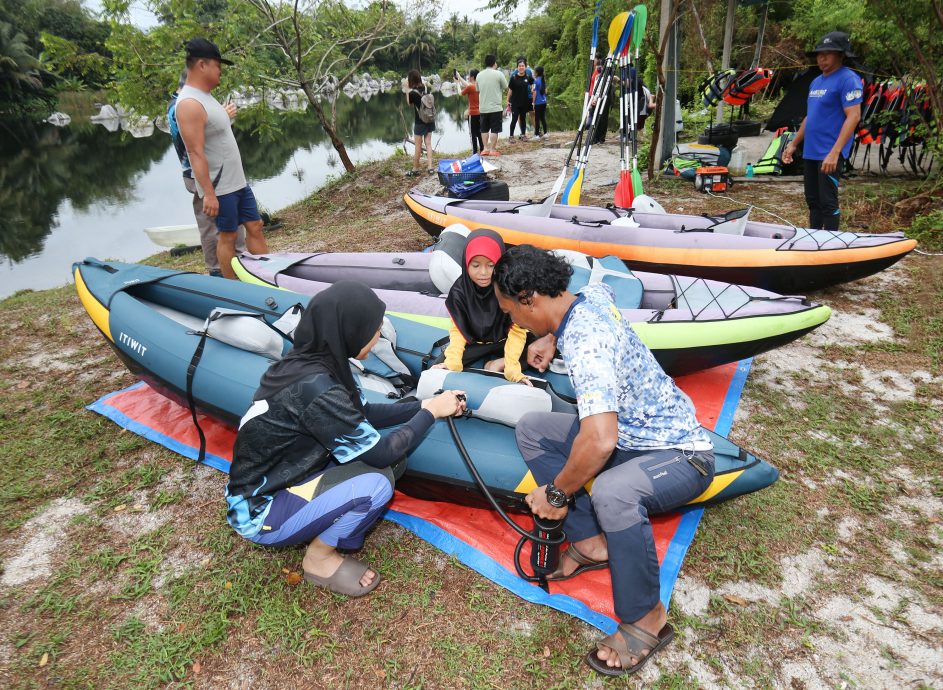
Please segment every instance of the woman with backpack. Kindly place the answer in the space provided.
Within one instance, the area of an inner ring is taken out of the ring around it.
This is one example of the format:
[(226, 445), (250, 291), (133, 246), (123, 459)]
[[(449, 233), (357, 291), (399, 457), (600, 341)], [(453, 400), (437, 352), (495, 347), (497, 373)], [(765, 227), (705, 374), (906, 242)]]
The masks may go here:
[[(536, 66), (535, 71), (534, 98), (535, 124), (534, 129), (536, 138), (539, 139), (545, 138), (548, 133), (548, 129), (546, 119), (547, 95), (547, 86), (543, 66)], [(543, 134), (541, 134), (541, 125), (543, 129)]]
[(410, 176), (415, 176), (422, 173), (420, 163), (423, 146), (425, 147), (427, 158), (427, 168), (429, 173), (435, 173), (432, 156), (432, 134), (435, 130), (435, 112), (434, 97), (423, 84), (420, 72), (414, 69), (407, 73), (407, 102), (414, 108), (414, 142), (415, 148), (413, 162), (413, 170), (406, 174)]

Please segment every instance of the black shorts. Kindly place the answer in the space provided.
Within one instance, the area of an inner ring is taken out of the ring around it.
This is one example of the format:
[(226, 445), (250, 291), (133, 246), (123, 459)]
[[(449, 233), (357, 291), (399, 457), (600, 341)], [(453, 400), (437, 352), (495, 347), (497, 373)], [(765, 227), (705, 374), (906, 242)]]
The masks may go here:
[(435, 131), (435, 123), (425, 123), (421, 121), (414, 121), (414, 136), (425, 136), (426, 134), (430, 134)]
[(486, 113), (480, 113), (480, 127), (482, 133), (489, 133), (500, 134), (503, 126), (503, 111), (496, 111), (498, 112)]

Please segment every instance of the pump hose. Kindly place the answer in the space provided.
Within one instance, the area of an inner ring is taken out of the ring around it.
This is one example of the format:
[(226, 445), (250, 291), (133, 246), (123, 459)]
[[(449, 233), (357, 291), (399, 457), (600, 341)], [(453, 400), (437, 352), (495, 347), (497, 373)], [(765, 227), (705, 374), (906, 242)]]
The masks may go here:
[(562, 531), (559, 537), (551, 539), (545, 539), (537, 536), (525, 530), (512, 520), (496, 501), (477, 469), (466, 448), (455, 425), (454, 418), (450, 416), (445, 418), (454, 442), (465, 463), (480, 489), (493, 508), (508, 525), (521, 536), (514, 553), (514, 563), (518, 574), (521, 578), (531, 582), (538, 582), (545, 586), (546, 578), (535, 575), (529, 575), (523, 569), (520, 563), (520, 557), (524, 544), (529, 540), (538, 544), (548, 546), (558, 546), (566, 540), (566, 536)]

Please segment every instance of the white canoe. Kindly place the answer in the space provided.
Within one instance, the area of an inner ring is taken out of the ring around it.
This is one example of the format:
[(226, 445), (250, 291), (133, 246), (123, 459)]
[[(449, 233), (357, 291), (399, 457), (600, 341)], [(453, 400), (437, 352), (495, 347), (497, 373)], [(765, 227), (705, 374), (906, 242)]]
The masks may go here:
[(200, 245), (200, 235), (196, 224), (190, 224), (188, 225), (176, 225), (145, 228), (144, 230), (152, 242), (160, 246), (172, 248), (180, 245), (189, 246), (193, 246)]

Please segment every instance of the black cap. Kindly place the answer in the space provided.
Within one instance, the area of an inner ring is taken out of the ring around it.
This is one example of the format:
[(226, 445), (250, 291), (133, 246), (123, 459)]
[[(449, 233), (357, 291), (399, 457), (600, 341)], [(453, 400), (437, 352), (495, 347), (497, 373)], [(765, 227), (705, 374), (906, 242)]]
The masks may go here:
[(186, 43), (186, 54), (188, 58), (198, 58), (215, 59), (223, 64), (230, 65), (234, 64), (231, 60), (223, 59), (217, 46), (209, 40), (202, 38), (194, 38)]
[(851, 50), (850, 38), (846, 32), (835, 31), (825, 35), (808, 54), (811, 55), (821, 52), (838, 52), (842, 53), (847, 57), (856, 57)]

